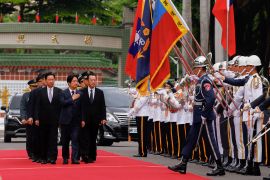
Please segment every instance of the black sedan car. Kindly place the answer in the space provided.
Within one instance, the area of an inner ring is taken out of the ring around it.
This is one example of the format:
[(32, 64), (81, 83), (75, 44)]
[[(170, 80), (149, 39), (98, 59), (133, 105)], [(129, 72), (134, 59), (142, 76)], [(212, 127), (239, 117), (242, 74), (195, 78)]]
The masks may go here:
[[(97, 144), (100, 145), (108, 146), (113, 144), (113, 142), (117, 142), (131, 140), (136, 140), (137, 136), (137, 132), (135, 119), (128, 119), (127, 115), (132, 99), (129, 95), (120, 88), (114, 87), (100, 87), (104, 92), (105, 100), (106, 104), (107, 118), (107, 124), (100, 127), (97, 140)], [(9, 108), (2, 106), (1, 109), (6, 111), (6, 115), (4, 121), (4, 142), (11, 142), (11, 138), (22, 137), (26, 137), (26, 131), (24, 126), (22, 125), (20, 115), (20, 102), (23, 95), (17, 95), (12, 96), (10, 101)], [(58, 140), (60, 143), (60, 132)]]
[(24, 126), (22, 125), (20, 115), (20, 104), (22, 97), (22, 95), (21, 95), (15, 94), (17, 95), (12, 96), (11, 101), (10, 99), (9, 107), (2, 106), (1, 109), (2, 110), (6, 111), (6, 114), (4, 120), (4, 142), (11, 142), (11, 138), (22, 137), (26, 137), (26, 130)]
[(106, 106), (107, 116), (107, 123), (106, 125), (101, 127), (98, 136), (98, 145), (110, 145), (114, 142), (124, 141), (131, 140), (136, 140), (137, 136), (137, 131), (135, 119), (131, 119), (127, 117), (128, 111), (133, 99), (127, 93), (123, 91), (123, 89), (115, 87), (103, 87), (99, 88), (102, 89), (104, 93)]

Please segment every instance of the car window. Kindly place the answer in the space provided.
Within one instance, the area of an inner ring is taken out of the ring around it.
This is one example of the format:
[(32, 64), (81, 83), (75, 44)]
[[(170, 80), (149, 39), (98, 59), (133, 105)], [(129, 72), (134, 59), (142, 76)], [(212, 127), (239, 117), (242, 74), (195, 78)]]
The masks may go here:
[(104, 93), (106, 106), (109, 107), (116, 107), (120, 108), (123, 107), (127, 107), (127, 108), (131, 105), (132, 99), (129, 95), (122, 90), (117, 88), (113, 88), (111, 89), (102, 89)]
[(13, 96), (10, 103), (9, 109), (20, 109), (20, 104), (22, 97), (23, 96)]

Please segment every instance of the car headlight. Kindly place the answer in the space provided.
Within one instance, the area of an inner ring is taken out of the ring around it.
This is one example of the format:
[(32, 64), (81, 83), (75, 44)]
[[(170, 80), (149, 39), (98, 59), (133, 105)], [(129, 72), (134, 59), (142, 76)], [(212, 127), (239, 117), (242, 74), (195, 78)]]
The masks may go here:
[(114, 122), (118, 123), (118, 122), (114, 116), (110, 113), (106, 113), (106, 118), (108, 122)]

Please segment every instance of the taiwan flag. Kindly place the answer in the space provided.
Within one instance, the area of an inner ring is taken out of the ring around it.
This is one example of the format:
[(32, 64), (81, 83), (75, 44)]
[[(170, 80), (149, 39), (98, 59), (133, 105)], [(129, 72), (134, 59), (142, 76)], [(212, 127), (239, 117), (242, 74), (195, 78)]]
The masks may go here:
[(151, 79), (150, 82), (151, 86), (151, 90), (155, 91), (164, 84), (164, 83), (170, 76), (170, 66), (168, 56), (171, 50), (179, 40), (182, 37), (189, 31), (188, 27), (183, 19), (175, 7), (171, 0), (156, 0), (153, 6), (153, 22), (152, 29), (151, 46), (150, 71), (150, 75)]
[[(213, 8), (212, 12), (215, 17), (220, 24), (222, 28), (222, 38), (221, 43), (224, 49), (227, 49), (227, 28), (228, 30), (228, 50), (227, 50), (230, 57), (236, 53), (236, 47), (235, 32), (235, 28), (234, 13), (233, 0), (216, 0), (216, 2)], [(227, 22), (227, 18), (228, 16), (228, 20)]]

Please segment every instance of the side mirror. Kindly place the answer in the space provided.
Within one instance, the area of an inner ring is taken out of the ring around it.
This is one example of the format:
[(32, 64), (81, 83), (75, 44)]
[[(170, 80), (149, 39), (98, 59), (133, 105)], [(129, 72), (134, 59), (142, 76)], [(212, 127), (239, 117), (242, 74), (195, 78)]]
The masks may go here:
[(1, 106), (1, 110), (6, 111), (7, 109), (7, 107), (5, 106)]

